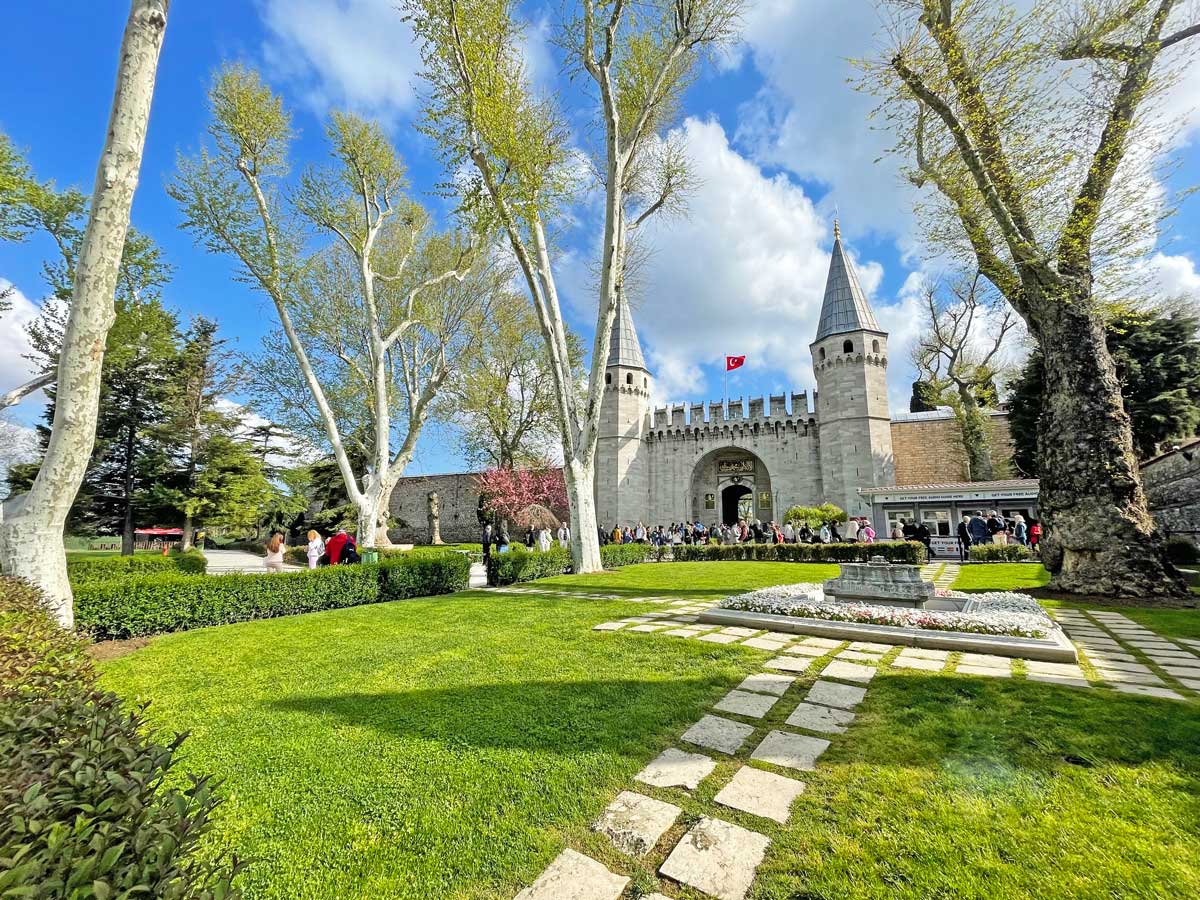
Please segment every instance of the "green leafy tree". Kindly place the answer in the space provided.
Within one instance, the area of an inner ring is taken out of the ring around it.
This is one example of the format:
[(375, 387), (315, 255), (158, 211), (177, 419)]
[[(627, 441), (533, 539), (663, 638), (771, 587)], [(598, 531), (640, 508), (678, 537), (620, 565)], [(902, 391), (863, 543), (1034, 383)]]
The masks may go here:
[[(1105, 327), (1106, 344), (1114, 362), (1125, 406), (1132, 423), (1134, 449), (1140, 461), (1156, 456), (1169, 441), (1194, 435), (1200, 423), (1200, 316), (1186, 308), (1142, 309), (1123, 307), (1114, 310)], [(1044, 414), (1044, 357), (1035, 349), (1013, 383), (1009, 399), (1010, 429), (1014, 444), (1014, 462), (1024, 475), (1039, 475), (1037, 448), (1038, 419)]]
[(825, 503), (815, 507), (795, 506), (788, 509), (784, 516), (784, 521), (795, 524), (806, 523), (817, 526), (839, 524), (847, 521), (848, 517), (845, 511), (831, 503)]
[(264, 514), (275, 500), (277, 492), (264, 473), (262, 463), (252, 445), (219, 431), (207, 436), (198, 449), (189, 494), (183, 503), (186, 514), (204, 528), (244, 532), (256, 529)]

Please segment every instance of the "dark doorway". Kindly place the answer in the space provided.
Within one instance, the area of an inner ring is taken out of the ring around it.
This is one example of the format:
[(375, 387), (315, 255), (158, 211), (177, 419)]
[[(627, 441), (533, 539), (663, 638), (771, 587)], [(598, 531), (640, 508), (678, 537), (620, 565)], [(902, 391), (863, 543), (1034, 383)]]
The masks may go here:
[(722, 490), (722, 522), (727, 525), (735, 525), (740, 518), (750, 519), (752, 515), (753, 490), (747, 485), (732, 485)]

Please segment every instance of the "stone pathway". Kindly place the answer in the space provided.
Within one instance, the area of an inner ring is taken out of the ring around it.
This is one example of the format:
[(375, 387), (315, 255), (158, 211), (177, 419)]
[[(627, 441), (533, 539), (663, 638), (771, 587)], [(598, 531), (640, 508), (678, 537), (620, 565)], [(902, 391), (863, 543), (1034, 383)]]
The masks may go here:
[[(750, 674), (679, 737), (686, 749), (670, 746), (635, 776), (636, 787), (620, 793), (591, 827), (625, 857), (655, 863), (662, 888), (686, 888), (717, 900), (745, 900), (772, 840), (764, 831), (791, 821), (792, 805), (807, 787), (797, 774), (819, 771), (821, 755), (849, 728), (868, 690), (861, 684), (870, 680), (882, 655), (896, 649), (888, 645), (858, 642), (837, 654), (855, 654), (844, 659), (833, 656), (845, 643), (809, 637), (816, 644), (796, 644), (820, 651), (818, 656), (786, 655), (797, 672), (821, 671), (805, 692), (794, 676), (766, 670)], [(575, 850), (565, 849), (530, 887), (517, 894), (517, 900), (618, 900), (630, 880)], [(681, 829), (682, 806), (675, 802), (691, 795), (705, 810)], [(702, 801), (693, 792), (720, 769), (723, 782), (708, 801)], [(767, 726), (758, 721), (781, 704), (791, 712), (782, 723)], [(753, 629), (737, 629), (727, 637), (743, 642), (755, 639)], [(758, 636), (758, 640), (786, 646), (795, 635)], [(603, 623), (633, 631), (641, 622)], [(650, 893), (643, 900), (669, 900), (663, 893)], [(699, 639), (713, 632), (698, 632), (690, 636)], [(657, 798), (641, 792), (654, 788)]]
[[(208, 574), (234, 573), (256, 573), (260, 574), (266, 572), (264, 557), (243, 551), (211, 549), (206, 549), (204, 554), (208, 562), (206, 569)], [(284, 571), (301, 571), (303, 567), (285, 563)]]
[(933, 582), (936, 588), (949, 589), (958, 577), (961, 567), (958, 563), (930, 562), (921, 567), (920, 576), (923, 580)]

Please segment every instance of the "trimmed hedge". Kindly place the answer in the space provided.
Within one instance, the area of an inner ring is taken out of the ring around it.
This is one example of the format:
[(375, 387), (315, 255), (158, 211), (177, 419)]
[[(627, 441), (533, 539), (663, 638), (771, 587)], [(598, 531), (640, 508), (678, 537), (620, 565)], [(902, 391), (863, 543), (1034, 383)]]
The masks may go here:
[(1036, 560), (1036, 555), (1029, 547), (1019, 544), (976, 544), (969, 547), (969, 557), (971, 562), (985, 563), (992, 562), (1027, 562)]
[(129, 556), (85, 557), (72, 559), (68, 553), (68, 576), (73, 583), (89, 580), (109, 579), (127, 575), (161, 573), (181, 573), (191, 575), (202, 575), (206, 572), (207, 560), (198, 550), (182, 553), (175, 552), (165, 556), (158, 554), (136, 554)]
[(184, 734), (163, 745), (148, 738), (142, 708), (129, 708), (113, 693), (100, 689), (83, 641), (54, 624), (34, 587), (15, 579), (0, 577), (0, 753), (5, 773), (0, 780), (0, 896), (38, 898), (162, 897), (183, 900), (218, 900), (242, 896), (232, 884), (243, 864), (211, 846), (212, 813), (221, 802), (214, 791), (220, 786), (209, 777), (189, 776), (186, 787), (165, 787), (183, 780), (174, 774)]
[(466, 589), (469, 584), (469, 561), (462, 555), (448, 554), (435, 558), (389, 559), (375, 565), (343, 565), (322, 567), (317, 570), (276, 574), (229, 574), (200, 579), (173, 573), (87, 582), (75, 588), (76, 624), (98, 639), (130, 637), (381, 602), (451, 593)]
[[(529, 551), (521, 545), (510, 545), (509, 552), (492, 554), (489, 572), (489, 584), (500, 586), (571, 573), (573, 566), (570, 550), (556, 545), (548, 551)], [(644, 562), (656, 553), (654, 547), (643, 544), (605, 545), (600, 548), (602, 564), (606, 570)]]
[(870, 543), (792, 544), (682, 545), (673, 548), (673, 560), (679, 562), (712, 561), (753, 561), (838, 563), (845, 562), (867, 562), (872, 556), (882, 556), (890, 562), (914, 564), (923, 564), (926, 560), (926, 549), (922, 543), (912, 541)]

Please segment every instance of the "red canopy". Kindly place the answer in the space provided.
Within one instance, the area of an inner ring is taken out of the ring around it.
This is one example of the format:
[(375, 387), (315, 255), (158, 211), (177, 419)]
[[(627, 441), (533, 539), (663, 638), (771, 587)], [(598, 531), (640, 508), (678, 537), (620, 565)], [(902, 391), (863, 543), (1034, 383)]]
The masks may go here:
[(134, 534), (154, 536), (163, 536), (182, 537), (182, 528), (136, 528)]

